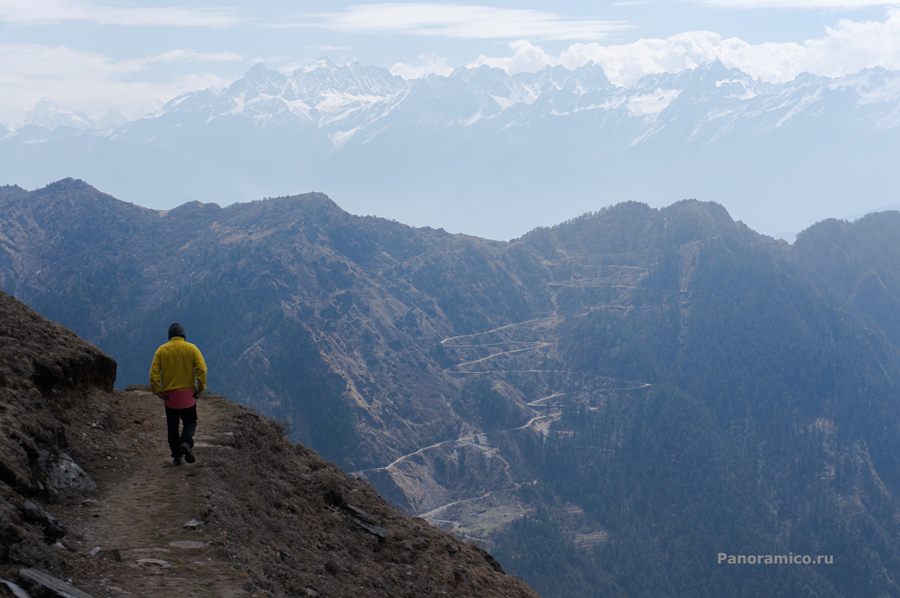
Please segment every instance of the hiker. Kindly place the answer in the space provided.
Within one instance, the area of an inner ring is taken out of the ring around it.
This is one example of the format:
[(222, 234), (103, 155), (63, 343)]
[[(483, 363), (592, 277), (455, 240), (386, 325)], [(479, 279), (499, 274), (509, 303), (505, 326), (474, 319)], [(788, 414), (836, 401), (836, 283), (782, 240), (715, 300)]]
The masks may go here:
[[(157, 349), (154, 356), (150, 372), (151, 391), (165, 401), (168, 437), (174, 466), (182, 465), (182, 457), (189, 463), (195, 463), (193, 435), (197, 424), (196, 399), (206, 389), (207, 369), (203, 356), (196, 346), (187, 342), (183, 326), (177, 322), (170, 325), (168, 332), (168, 342)], [(183, 424), (183, 430), (179, 436), (179, 419)]]

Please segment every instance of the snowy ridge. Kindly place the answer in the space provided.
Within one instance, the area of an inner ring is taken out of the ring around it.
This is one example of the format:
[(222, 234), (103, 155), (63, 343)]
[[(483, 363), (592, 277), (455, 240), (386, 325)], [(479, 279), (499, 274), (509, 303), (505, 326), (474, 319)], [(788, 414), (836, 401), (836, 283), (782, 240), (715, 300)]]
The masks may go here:
[[(232, 119), (244, 119), (259, 129), (277, 125), (302, 130), (313, 126), (329, 139), (342, 139), (333, 145), (337, 150), (347, 146), (346, 131), (366, 129), (379, 122), (378, 129), (387, 130), (403, 121), (425, 123), (443, 128), (505, 129), (511, 122), (599, 111), (605, 120), (637, 129), (624, 145), (647, 138), (647, 117), (678, 122), (683, 138), (709, 143), (734, 129), (734, 118), (751, 121), (756, 136), (779, 128), (802, 114), (810, 118), (830, 116), (834, 94), (848, 96), (840, 103), (867, 116), (872, 128), (883, 129), (897, 127), (896, 111), (900, 102), (900, 73), (873, 68), (851, 76), (834, 79), (804, 75), (784, 85), (763, 83), (736, 69), (727, 69), (719, 62), (681, 73), (646, 76), (630, 89), (613, 87), (598, 66), (590, 65), (571, 71), (558, 67), (510, 76), (501, 70), (482, 67), (475, 69), (459, 68), (449, 77), (432, 76), (408, 82), (382, 68), (353, 64), (341, 67), (325, 59), (285, 75), (256, 64), (244, 76), (218, 95), (208, 91), (183, 94), (141, 121), (172, 129), (174, 120), (191, 129), (201, 125), (223, 126)], [(51, 130), (61, 125), (87, 131), (99, 129), (83, 112), (59, 106), (44, 98), (25, 121)], [(110, 133), (111, 138), (142, 142), (160, 138), (160, 131), (136, 137), (130, 131), (149, 129), (118, 121), (119, 129)]]
[[(818, 219), (894, 205), (900, 178), (893, 161), (900, 139), (900, 73), (876, 68), (838, 79), (804, 74), (785, 84), (765, 83), (717, 61), (691, 70), (645, 76), (630, 88), (615, 87), (594, 63), (570, 71), (560, 66), (514, 75), (485, 66), (407, 81), (383, 68), (323, 60), (287, 74), (255, 65), (225, 90), (188, 92), (143, 118), (109, 127), (87, 122), (74, 110), (46, 105), (33, 114), (32, 124), (4, 134), (0, 148), (0, 183), (37, 186), (55, 178), (78, 175), (127, 199), (155, 207), (163, 196), (167, 202), (198, 200), (222, 203), (315, 190), (326, 191), (349, 210), (497, 238), (512, 238), (537, 225), (562, 220), (616, 201), (632, 199), (658, 205), (689, 197), (720, 201), (738, 218), (762, 232), (797, 231)], [(507, 204), (514, 200), (524, 207), (511, 216)]]

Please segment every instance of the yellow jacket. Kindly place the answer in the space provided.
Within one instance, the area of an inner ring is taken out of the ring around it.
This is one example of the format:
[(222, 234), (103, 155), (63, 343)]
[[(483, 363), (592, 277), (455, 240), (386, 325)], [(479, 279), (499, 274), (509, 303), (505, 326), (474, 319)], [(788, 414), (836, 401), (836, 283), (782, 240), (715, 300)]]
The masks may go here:
[(192, 388), (197, 391), (202, 391), (206, 389), (207, 375), (207, 368), (203, 357), (200, 351), (195, 345), (188, 343), (182, 337), (174, 336), (166, 343), (158, 348), (154, 356), (150, 372), (151, 391), (155, 394), (172, 390)]

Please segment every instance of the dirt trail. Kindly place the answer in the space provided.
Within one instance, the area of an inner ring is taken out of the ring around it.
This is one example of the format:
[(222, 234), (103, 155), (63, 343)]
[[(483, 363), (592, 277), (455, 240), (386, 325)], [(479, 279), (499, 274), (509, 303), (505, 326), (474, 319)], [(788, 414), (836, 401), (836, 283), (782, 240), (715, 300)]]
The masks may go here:
[(503, 355), (518, 354), (542, 348), (548, 346), (550, 346), (554, 343), (545, 342), (535, 343), (535, 346), (520, 349), (516, 349), (495, 353), (473, 361), (459, 363), (455, 367), (459, 368), (460, 367), (472, 365)]
[(555, 314), (548, 317), (542, 317), (520, 322), (515, 322), (482, 332), (455, 336), (446, 338), (440, 341), (442, 345), (450, 341), (466, 338), (476, 337), (486, 335), (503, 330), (520, 326), (523, 326), (535, 322), (551, 322), (558, 321), (560, 318)]
[(218, 430), (229, 414), (227, 403), (219, 396), (203, 396), (198, 402), (198, 424), (195, 442), (196, 464), (173, 465), (167, 444), (164, 409), (160, 399), (145, 391), (116, 392), (115, 423), (104, 426), (86, 422), (95, 434), (105, 435), (97, 446), (101, 455), (84, 467), (98, 485), (99, 491), (70, 510), (69, 520), (65, 521), (84, 566), (82, 571), (91, 571), (90, 579), (80, 584), (95, 597), (148, 597), (171, 596), (190, 598), (234, 598), (252, 596), (244, 588), (245, 575), (236, 568), (226, 553), (210, 543), (212, 539), (202, 525), (192, 528), (184, 525), (193, 520), (201, 520), (208, 503), (204, 493), (204, 457), (214, 452), (235, 450), (224, 444), (229, 438)]

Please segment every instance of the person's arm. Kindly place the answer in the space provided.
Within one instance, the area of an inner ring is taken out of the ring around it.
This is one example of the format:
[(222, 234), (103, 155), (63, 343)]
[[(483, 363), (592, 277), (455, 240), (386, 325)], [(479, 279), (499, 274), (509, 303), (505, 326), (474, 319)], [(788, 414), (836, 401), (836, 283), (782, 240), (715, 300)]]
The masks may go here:
[(194, 345), (194, 374), (197, 381), (197, 391), (195, 396), (203, 392), (207, 387), (207, 367), (204, 359), (199, 349)]
[(165, 398), (162, 394), (161, 381), (161, 363), (159, 351), (158, 349), (154, 355), (149, 375), (150, 379), (151, 392)]

